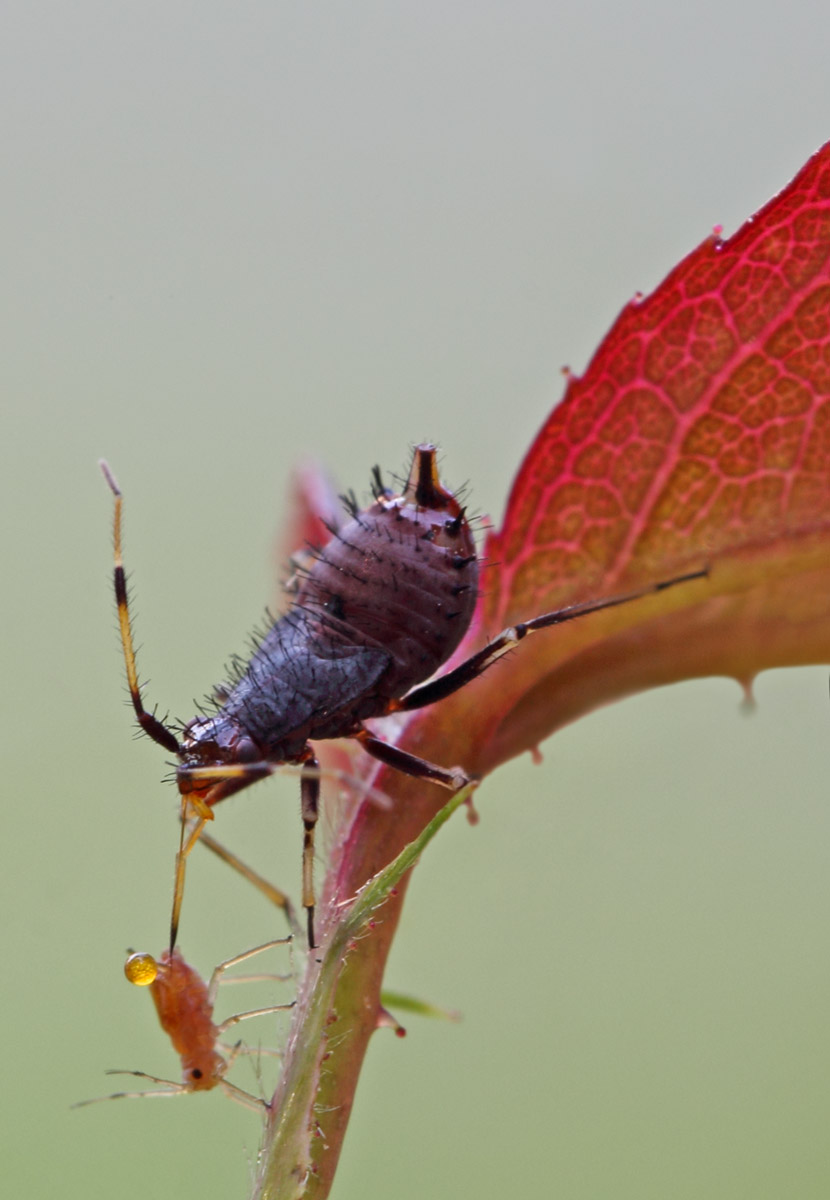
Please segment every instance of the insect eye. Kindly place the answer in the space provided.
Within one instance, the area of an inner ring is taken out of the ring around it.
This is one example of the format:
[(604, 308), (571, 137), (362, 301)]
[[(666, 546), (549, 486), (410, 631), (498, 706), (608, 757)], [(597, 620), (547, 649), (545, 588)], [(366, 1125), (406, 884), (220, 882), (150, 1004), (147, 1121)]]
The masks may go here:
[(194, 1068), (191, 1073), (191, 1077), (197, 1080), (202, 1078), (203, 1072), (198, 1068)]
[(146, 986), (154, 982), (158, 974), (158, 962), (148, 953), (140, 952), (130, 954), (124, 966), (124, 972), (127, 979), (136, 986)]
[(259, 761), (263, 756), (253, 740), (248, 737), (240, 737), (234, 746), (234, 757), (236, 761), (247, 763)]

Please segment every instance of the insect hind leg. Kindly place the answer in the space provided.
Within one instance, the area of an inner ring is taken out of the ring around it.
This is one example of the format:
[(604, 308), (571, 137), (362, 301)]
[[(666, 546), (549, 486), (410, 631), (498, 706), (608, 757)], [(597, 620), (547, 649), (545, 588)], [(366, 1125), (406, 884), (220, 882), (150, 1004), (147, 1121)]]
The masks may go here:
[(709, 569), (705, 568), (657, 582), (623, 594), (565, 606), (507, 628), (484, 647), (446, 674), (412, 690), (401, 699), (390, 701), (386, 713), (412, 711), (435, 703), (455, 693), (479, 676), (501, 657), (517, 647), (524, 638), (539, 631), (606, 609), (621, 606), (679, 585), (708, 577)]

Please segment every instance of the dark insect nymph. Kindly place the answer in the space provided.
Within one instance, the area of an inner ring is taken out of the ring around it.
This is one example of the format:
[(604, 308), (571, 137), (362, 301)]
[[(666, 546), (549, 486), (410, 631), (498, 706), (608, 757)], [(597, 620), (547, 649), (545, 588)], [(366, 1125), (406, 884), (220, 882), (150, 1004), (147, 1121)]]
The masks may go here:
[[(182, 798), (182, 840), (178, 854), (170, 945), (175, 943), (183, 890), (185, 862), (215, 804), (289, 763), (301, 767), (301, 807), (304, 830), (302, 880), (310, 946), (314, 946), (313, 858), (321, 773), (312, 745), (315, 740), (354, 738), (375, 758), (398, 770), (454, 791), (472, 782), (462, 769), (440, 767), (383, 741), (366, 729), (364, 720), (432, 705), (462, 688), (531, 633), (704, 576), (705, 569), (660, 582), (623, 595), (566, 606), (511, 627), (443, 676), (429, 679), (457, 648), (470, 624), (477, 598), (478, 565), (474, 541), (463, 507), (438, 479), (435, 446), (417, 446), (408, 480), (400, 495), (383, 486), (378, 468), (373, 475), (374, 501), (365, 511), (350, 503), (350, 520), (334, 532), (301, 580), (289, 611), (273, 623), (234, 680), (220, 690), (217, 712), (192, 719), (178, 734), (144, 706), (138, 681), (121, 550), (121, 493), (106, 463), (101, 466), (115, 497), (115, 591), (131, 701), (142, 731), (178, 758), (176, 778)], [(185, 840), (184, 819), (194, 815), (197, 822)]]

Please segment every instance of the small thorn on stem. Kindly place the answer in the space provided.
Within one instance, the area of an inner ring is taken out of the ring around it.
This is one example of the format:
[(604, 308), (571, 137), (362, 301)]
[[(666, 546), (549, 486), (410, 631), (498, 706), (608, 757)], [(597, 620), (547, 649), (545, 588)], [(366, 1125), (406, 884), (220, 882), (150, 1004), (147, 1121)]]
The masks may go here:
[(388, 1010), (381, 1006), (379, 1009), (376, 1024), (376, 1028), (392, 1028), (398, 1038), (405, 1037), (407, 1032), (405, 1027), (401, 1025), (393, 1015)]

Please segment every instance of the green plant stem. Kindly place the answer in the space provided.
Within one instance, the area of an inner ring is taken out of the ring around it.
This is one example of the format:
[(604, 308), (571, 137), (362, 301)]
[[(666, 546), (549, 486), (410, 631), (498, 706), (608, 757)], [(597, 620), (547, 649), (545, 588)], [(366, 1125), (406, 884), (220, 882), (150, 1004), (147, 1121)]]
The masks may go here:
[[(430, 840), (473, 790), (469, 787), (453, 796), (387, 866), (373, 875), (350, 902), (335, 907), (336, 919), (329, 923), (321, 959), (311, 960), (286, 1049), (285, 1064), (268, 1121), (254, 1200), (321, 1200), (329, 1194), (353, 1101), (356, 1085), (369, 1038), (379, 1023), (381, 981), (410, 870)], [(399, 831), (418, 819), (411, 806), (407, 812), (408, 821), (391, 824)], [(434, 809), (433, 788), (421, 804)]]

